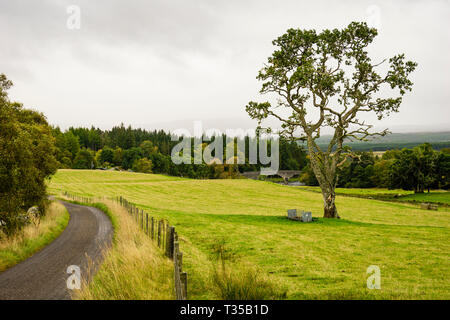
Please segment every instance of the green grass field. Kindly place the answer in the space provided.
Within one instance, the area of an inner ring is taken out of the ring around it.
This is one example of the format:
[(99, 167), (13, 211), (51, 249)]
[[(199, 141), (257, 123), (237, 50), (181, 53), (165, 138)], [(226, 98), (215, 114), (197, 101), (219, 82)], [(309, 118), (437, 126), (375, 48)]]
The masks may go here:
[[(450, 211), (447, 207), (436, 211), (422, 210), (411, 204), (398, 203), (350, 197), (336, 197), (341, 220), (322, 219), (322, 199), (319, 193), (262, 181), (246, 180), (193, 180), (157, 175), (122, 172), (59, 170), (50, 183), (50, 191), (56, 194), (63, 190), (83, 196), (123, 196), (155, 216), (167, 218), (179, 233), (185, 269), (188, 273), (189, 299), (206, 299), (217, 298), (210, 278), (215, 244), (224, 240), (236, 264), (249, 264), (257, 267), (279, 287), (287, 290), (287, 299), (450, 299), (450, 263), (448, 258), (450, 251)], [(286, 210), (292, 208), (309, 209), (318, 220), (308, 224), (286, 220)], [(381, 290), (370, 290), (366, 288), (367, 269), (372, 264), (381, 268)]]
[[(360, 197), (385, 199), (386, 200), (393, 200), (405, 202), (426, 202), (450, 205), (450, 192), (442, 190), (432, 190), (429, 194), (428, 192), (416, 194), (412, 191), (407, 191), (399, 189), (395, 189), (391, 190), (383, 188), (371, 188), (367, 189), (361, 188), (336, 188), (336, 194)], [(304, 190), (316, 192), (320, 192), (320, 188), (312, 186), (301, 186), (300, 188)]]

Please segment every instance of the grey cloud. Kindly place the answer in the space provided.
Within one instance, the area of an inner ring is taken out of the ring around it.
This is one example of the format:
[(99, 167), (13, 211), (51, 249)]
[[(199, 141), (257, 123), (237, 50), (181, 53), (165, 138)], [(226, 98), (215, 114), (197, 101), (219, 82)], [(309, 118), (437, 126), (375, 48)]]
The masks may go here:
[[(52, 122), (65, 125), (78, 124), (108, 126), (121, 121), (133, 124), (164, 124), (170, 119), (180, 123), (185, 119), (218, 119), (224, 127), (250, 123), (243, 107), (249, 99), (259, 99), (256, 74), (272, 51), (271, 41), (290, 27), (323, 29), (345, 27), (350, 21), (367, 19), (367, 8), (372, 4), (379, 8), (381, 23), (380, 35), (373, 45), (373, 57), (382, 58), (401, 52), (420, 64), (414, 76), (415, 87), (412, 94), (406, 97), (400, 113), (385, 121), (382, 125), (403, 130), (407, 127), (435, 128), (448, 126), (449, 112), (449, 78), (446, 73), (450, 66), (449, 21), (450, 6), (448, 1), (356, 1), (346, 0), (337, 2), (288, 0), (276, 2), (266, 0), (262, 1), (161, 0), (143, 1), (72, 0), (14, 1), (0, 0), (0, 71), (5, 73), (17, 84), (10, 94), (17, 99), (44, 111)], [(76, 4), (81, 8), (81, 30), (66, 29), (67, 5)]]

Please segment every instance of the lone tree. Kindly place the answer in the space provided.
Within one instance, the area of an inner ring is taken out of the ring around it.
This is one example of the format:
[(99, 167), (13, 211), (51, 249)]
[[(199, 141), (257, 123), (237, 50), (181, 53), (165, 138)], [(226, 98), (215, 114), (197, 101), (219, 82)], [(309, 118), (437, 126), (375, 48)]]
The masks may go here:
[[(338, 179), (337, 168), (343, 166), (352, 155), (351, 150), (343, 144), (346, 139), (366, 140), (375, 135), (383, 136), (388, 133), (387, 129), (380, 132), (373, 132), (373, 126), (357, 118), (364, 113), (375, 113), (379, 120), (398, 110), (405, 92), (411, 90), (412, 84), (408, 77), (418, 64), (406, 60), (403, 54), (393, 56), (386, 65), (386, 59), (378, 63), (373, 63), (368, 54), (367, 48), (377, 34), (377, 29), (367, 27), (366, 23), (352, 22), (344, 29), (324, 30), (318, 34), (315, 30), (290, 29), (271, 43), (277, 47), (257, 76), (258, 80), (263, 81), (260, 93), (277, 96), (277, 103), (273, 106), (268, 102), (259, 103), (251, 101), (245, 108), (251, 118), (258, 120), (258, 127), (270, 131), (271, 129), (261, 127), (262, 121), (269, 117), (277, 118), (281, 123), (280, 134), (294, 139), (306, 141), (311, 165), (322, 191), (324, 203), (324, 218), (339, 218), (335, 204), (335, 189)], [(323, 127), (330, 127), (334, 132), (327, 148), (322, 150), (316, 142)], [(386, 96), (387, 91), (394, 92), (391, 96)]]

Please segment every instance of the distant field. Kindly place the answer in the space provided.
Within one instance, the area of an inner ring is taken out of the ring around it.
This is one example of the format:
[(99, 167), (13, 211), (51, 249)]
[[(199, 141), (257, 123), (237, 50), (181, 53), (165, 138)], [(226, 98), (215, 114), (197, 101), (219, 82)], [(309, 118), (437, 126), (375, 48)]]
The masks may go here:
[[(411, 148), (424, 143), (430, 143), (434, 149), (438, 150), (450, 147), (450, 132), (446, 131), (447, 132), (421, 132), (399, 133), (394, 133), (381, 137), (377, 137), (370, 141), (347, 141), (345, 144), (349, 146), (356, 151), (383, 151), (393, 149)], [(324, 135), (315, 141), (322, 148), (326, 148), (331, 138), (329, 135)]]
[[(384, 188), (336, 188), (336, 194), (355, 195), (368, 195), (366, 196), (375, 195), (385, 194), (394, 195), (406, 195), (413, 194), (413, 191), (407, 191), (400, 189), (392, 189), (392, 190)], [(302, 187), (297, 187), (302, 189), (311, 191), (320, 192), (320, 187), (312, 186), (300, 186)]]
[[(214, 245), (223, 240), (237, 263), (247, 263), (259, 267), (278, 287), (287, 289), (287, 299), (327, 299), (331, 298), (356, 299), (407, 299), (450, 298), (450, 263), (448, 258), (450, 253), (450, 209), (441, 209), (437, 212), (422, 210), (413, 205), (350, 197), (337, 197), (337, 204), (342, 220), (321, 219), (323, 198), (319, 193), (262, 181), (246, 180), (193, 180), (156, 175), (122, 172), (59, 170), (50, 183), (50, 192), (57, 193), (62, 190), (85, 196), (123, 196), (155, 216), (167, 218), (177, 229), (180, 236), (184, 265), (189, 277), (189, 299), (209, 299), (216, 298), (210, 279)], [(310, 209), (318, 221), (308, 224), (290, 221), (285, 218), (286, 210), (292, 208)], [(366, 268), (371, 265), (378, 265), (381, 269), (381, 290), (370, 290), (366, 288)]]
[[(433, 190), (432, 189), (430, 193), (426, 192), (421, 194), (416, 194), (412, 191), (407, 191), (399, 189), (395, 189), (391, 190), (383, 188), (337, 188), (336, 191), (337, 194), (344, 195), (366, 197), (371, 197), (379, 199), (392, 200), (406, 201), (411, 202), (422, 202), (439, 203), (443, 204), (450, 205), (450, 192), (442, 190)], [(320, 187), (302, 186), (298, 188), (309, 191), (320, 192)]]
[(405, 200), (409, 201), (411, 200), (419, 202), (424, 202), (443, 203), (449, 205), (450, 205), (450, 192), (446, 192), (432, 191), (431, 193), (415, 194), (410, 194), (400, 198), (400, 200)]

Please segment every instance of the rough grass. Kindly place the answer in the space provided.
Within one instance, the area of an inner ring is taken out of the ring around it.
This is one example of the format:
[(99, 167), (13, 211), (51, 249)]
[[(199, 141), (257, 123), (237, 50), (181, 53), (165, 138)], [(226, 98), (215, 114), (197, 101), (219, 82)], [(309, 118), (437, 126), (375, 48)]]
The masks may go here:
[(285, 298), (286, 292), (267, 277), (267, 275), (261, 272), (253, 266), (248, 266), (237, 264), (225, 266), (225, 265), (218, 264), (213, 267), (212, 274), (212, 282), (216, 289), (216, 293), (219, 298), (225, 300), (256, 300), (281, 299)]
[(212, 264), (211, 279), (215, 292), (220, 299), (227, 300), (253, 300), (282, 299), (286, 297), (286, 290), (273, 281), (262, 271), (258, 268), (247, 263), (242, 263), (242, 261), (236, 262), (233, 252), (228, 249), (226, 245), (226, 240), (223, 239), (212, 246), (214, 256), (216, 256), (216, 261)]
[(63, 205), (57, 202), (52, 202), (46, 214), (37, 226), (33, 224), (29, 224), (17, 234), (11, 237), (0, 237), (0, 272), (5, 270), (26, 259), (49, 244), (60, 235), (67, 225), (70, 217), (69, 214)]
[(427, 193), (427, 192), (420, 194), (412, 194), (399, 198), (402, 200), (418, 202), (422, 202), (439, 203), (443, 204), (450, 205), (450, 192), (446, 191), (438, 192), (440, 191), (432, 191), (434, 192)]
[[(369, 198), (401, 201), (402, 202), (426, 202), (450, 205), (450, 192), (443, 190), (431, 190), (430, 194), (429, 192), (414, 194), (414, 191), (408, 191), (397, 189), (390, 190), (385, 188), (336, 188), (336, 193), (339, 195), (344, 195)], [(300, 189), (316, 192), (320, 192), (320, 187), (305, 186), (301, 186)]]
[[(336, 193), (346, 195), (365, 195), (369, 196), (380, 195), (402, 195), (400, 196), (406, 195), (413, 194), (413, 191), (409, 191), (400, 189), (375, 188), (336, 188)], [(320, 187), (316, 186), (300, 186), (301, 189), (311, 191), (320, 192)]]
[[(349, 197), (337, 197), (337, 204), (341, 220), (322, 219), (323, 203), (321, 194), (268, 182), (249, 180), (192, 180), (155, 175), (119, 172), (61, 170), (53, 178), (50, 188), (55, 193), (64, 190), (84, 196), (114, 196), (121, 195), (157, 217), (165, 218), (175, 225), (180, 236), (180, 248), (183, 253), (184, 270), (188, 272), (188, 298), (199, 299), (220, 298), (211, 277), (211, 267), (214, 244), (224, 239), (237, 264), (253, 265), (263, 272), (267, 278), (281, 288), (287, 288), (287, 299), (450, 299), (450, 265), (448, 257), (450, 252), (450, 213), (448, 208), (432, 211), (422, 210), (415, 205)], [(309, 209), (317, 220), (313, 223), (305, 224), (285, 219), (286, 210), (292, 208)], [(372, 264), (381, 268), (381, 290), (370, 290), (366, 288), (367, 269)]]
[(95, 205), (104, 211), (112, 219), (115, 233), (113, 246), (105, 254), (105, 259), (99, 270), (90, 283), (83, 283), (81, 291), (75, 293), (73, 298), (87, 300), (130, 300), (173, 299), (174, 292), (173, 283), (173, 265), (144, 233), (138, 227), (130, 215), (121, 207), (112, 201), (101, 200), (104, 205)]

